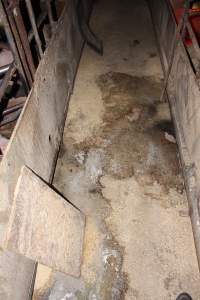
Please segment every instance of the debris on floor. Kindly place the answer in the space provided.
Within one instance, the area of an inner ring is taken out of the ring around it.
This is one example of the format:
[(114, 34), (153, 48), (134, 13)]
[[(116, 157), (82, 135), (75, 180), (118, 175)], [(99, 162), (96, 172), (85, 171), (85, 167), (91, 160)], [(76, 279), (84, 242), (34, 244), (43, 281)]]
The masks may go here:
[(165, 133), (165, 139), (169, 141), (170, 142), (175, 144), (176, 142), (176, 140), (174, 136), (169, 134), (166, 132)]

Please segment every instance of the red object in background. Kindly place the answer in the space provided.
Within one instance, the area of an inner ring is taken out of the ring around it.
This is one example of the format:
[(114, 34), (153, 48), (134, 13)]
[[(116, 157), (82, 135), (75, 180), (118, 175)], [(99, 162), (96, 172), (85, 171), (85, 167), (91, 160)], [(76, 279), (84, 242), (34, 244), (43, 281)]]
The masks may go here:
[[(197, 16), (190, 16), (189, 19), (191, 25), (194, 31), (196, 36), (199, 43), (200, 45), (200, 15), (195, 15)], [(176, 19), (177, 22), (177, 24), (182, 16), (183, 12), (183, 1), (177, 0), (171, 0), (172, 5)], [(186, 33), (185, 39), (185, 43), (186, 45), (190, 45), (192, 42), (190, 38), (188, 33)], [(200, 11), (199, 7), (198, 9), (190, 9), (190, 12), (200, 12)]]
[[(200, 15), (198, 16), (190, 16), (189, 19), (191, 25), (194, 31), (198, 41), (200, 44)], [(183, 13), (183, 8), (178, 8), (174, 11), (177, 22), (178, 23)], [(185, 40), (186, 45), (190, 45), (192, 42), (190, 38), (188, 33), (186, 33)], [(190, 9), (190, 12), (200, 12), (200, 9)]]

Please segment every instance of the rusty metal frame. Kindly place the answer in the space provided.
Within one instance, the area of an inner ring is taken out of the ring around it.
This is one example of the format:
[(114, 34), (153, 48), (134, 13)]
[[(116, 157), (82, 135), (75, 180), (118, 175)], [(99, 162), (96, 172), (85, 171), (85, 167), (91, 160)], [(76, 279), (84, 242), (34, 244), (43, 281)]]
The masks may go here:
[(36, 70), (33, 60), (32, 52), (31, 51), (30, 46), (23, 19), (22, 18), (22, 17), (19, 5), (19, 0), (12, 0), (7, 8), (7, 10), (11, 18), (13, 17), (15, 22), (17, 31), (18, 31), (22, 46), (23, 47), (29, 69), (31, 74), (32, 80), (33, 82), (35, 72)]
[[(22, 15), (22, 12), (20, 6), (20, 0), (0, 0), (0, 21), (3, 26), (5, 30), (8, 41), (12, 51), (15, 63), (16, 68), (20, 77), (24, 83), (27, 94), (32, 86), (34, 80), (34, 76), (36, 71), (36, 67), (37, 62), (34, 62), (34, 60), (30, 44), (33, 39), (35, 39), (37, 49), (38, 61), (42, 58), (44, 50), (42, 44), (39, 33), (39, 29), (43, 22), (48, 17), (51, 29), (51, 33), (53, 34), (55, 29), (55, 23), (53, 17), (51, 4), (51, 0), (46, 0), (46, 12), (44, 9), (41, 13), (36, 19), (33, 9), (32, 5), (31, 0), (23, 0), (26, 5), (28, 15), (30, 20), (31, 26), (31, 30), (27, 33)], [(0, 87), (0, 102), (4, 94), (8, 83), (7, 78), (10, 76), (11, 72), (9, 72), (9, 65), (0, 68), (0, 74), (2, 75), (6, 74), (2, 84)]]
[(16, 67), (18, 69), (20, 77), (24, 83), (25, 90), (28, 92), (30, 87), (29, 84), (28, 79), (25, 72), (24, 66), (22, 62), (20, 54), (15, 41), (7, 15), (5, 11), (4, 6), (2, 1), (0, 1), (0, 21), (4, 28), (8, 41), (9, 44), (13, 55)]
[(42, 46), (38, 31), (38, 29), (36, 23), (34, 14), (31, 2), (30, 0), (25, 0), (28, 12), (32, 27), (35, 38), (37, 45), (40, 57), (41, 59), (43, 55), (43, 53)]

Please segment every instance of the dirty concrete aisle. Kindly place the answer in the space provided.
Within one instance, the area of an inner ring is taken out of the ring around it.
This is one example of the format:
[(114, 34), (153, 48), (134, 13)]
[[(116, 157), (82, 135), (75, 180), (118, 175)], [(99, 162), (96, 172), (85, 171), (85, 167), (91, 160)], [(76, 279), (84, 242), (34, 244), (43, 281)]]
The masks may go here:
[(174, 135), (167, 103), (158, 103), (162, 85), (162, 73), (147, 3), (145, 0), (126, 1), (114, 0), (99, 0), (95, 4), (91, 22), (93, 30), (104, 40), (104, 54), (102, 58), (85, 46), (75, 84), (73, 95), (71, 99), (65, 128), (63, 144), (60, 153), (54, 184), (61, 193), (86, 214), (87, 220), (81, 277), (77, 279), (57, 273), (53, 273), (42, 266), (38, 275), (34, 299), (62, 300), (66, 299), (113, 300), (121, 299), (132, 300), (174, 300), (180, 292), (187, 291), (196, 299), (200, 299), (199, 276), (188, 210), (178, 163), (177, 145), (168, 139)]

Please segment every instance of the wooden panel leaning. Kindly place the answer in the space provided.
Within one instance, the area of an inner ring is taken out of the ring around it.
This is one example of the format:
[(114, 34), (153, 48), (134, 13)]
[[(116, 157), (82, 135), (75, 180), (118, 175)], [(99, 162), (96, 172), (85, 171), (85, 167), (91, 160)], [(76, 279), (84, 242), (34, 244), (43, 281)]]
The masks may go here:
[[(35, 81), (22, 113), (11, 138), (5, 155), (0, 166), (0, 247), (4, 244), (13, 198), (15, 188), (20, 172), (22, 166), (26, 165), (47, 182), (51, 182), (53, 177), (56, 162), (67, 110), (69, 97), (73, 86), (73, 82), (80, 57), (83, 44), (83, 40), (79, 32), (78, 23), (76, 16), (76, 1), (72, 0), (68, 0), (64, 11), (60, 19), (55, 33), (41, 61), (36, 74)], [(14, 254), (10, 255), (6, 252), (1, 251), (0, 258), (0, 282), (4, 286), (0, 288), (0, 299), (9, 300), (24, 300), (31, 299), (33, 278), (35, 273), (35, 263), (32, 261)]]
[(6, 248), (11, 251), (16, 252), (58, 271), (78, 277), (80, 277), (85, 223), (85, 217), (81, 212), (55, 191), (29, 169), (23, 166), (16, 187), (11, 212), (6, 241)]

